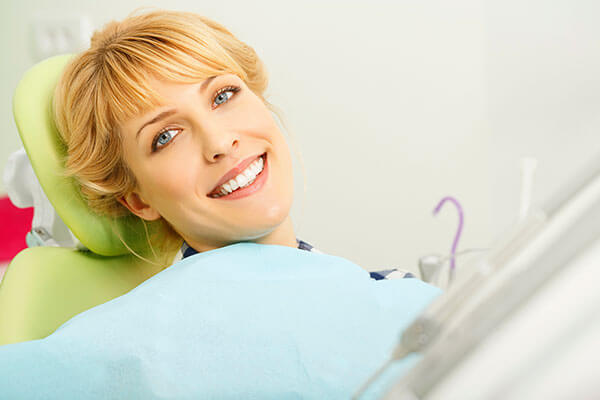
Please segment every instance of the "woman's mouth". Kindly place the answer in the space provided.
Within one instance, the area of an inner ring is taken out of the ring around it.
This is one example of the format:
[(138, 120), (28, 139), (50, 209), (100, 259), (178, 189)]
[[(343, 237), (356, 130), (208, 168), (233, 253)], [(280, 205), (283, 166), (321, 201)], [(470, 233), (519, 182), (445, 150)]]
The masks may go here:
[(254, 161), (239, 174), (216, 188), (206, 196), (213, 198), (226, 199), (236, 199), (248, 196), (259, 190), (264, 184), (268, 176), (268, 172), (267, 153), (265, 152)]

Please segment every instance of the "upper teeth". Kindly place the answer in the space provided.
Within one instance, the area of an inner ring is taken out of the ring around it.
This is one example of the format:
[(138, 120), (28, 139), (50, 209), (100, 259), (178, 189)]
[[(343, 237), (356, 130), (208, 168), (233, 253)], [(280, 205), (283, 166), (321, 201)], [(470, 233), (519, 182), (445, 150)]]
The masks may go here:
[(253, 182), (258, 174), (263, 170), (264, 163), (262, 157), (260, 157), (249, 166), (241, 173), (220, 187), (220, 193), (224, 195), (231, 193), (239, 188), (247, 186)]

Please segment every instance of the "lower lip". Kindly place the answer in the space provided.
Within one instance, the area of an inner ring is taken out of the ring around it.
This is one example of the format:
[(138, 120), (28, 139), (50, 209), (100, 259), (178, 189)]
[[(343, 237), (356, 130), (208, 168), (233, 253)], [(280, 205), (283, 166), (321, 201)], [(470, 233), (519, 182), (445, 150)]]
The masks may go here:
[(220, 200), (233, 200), (249, 196), (253, 194), (259, 190), (263, 187), (268, 177), (268, 164), (266, 154), (263, 160), (263, 170), (259, 173), (255, 179), (252, 184), (243, 188), (237, 190), (227, 195), (219, 197), (213, 198)]

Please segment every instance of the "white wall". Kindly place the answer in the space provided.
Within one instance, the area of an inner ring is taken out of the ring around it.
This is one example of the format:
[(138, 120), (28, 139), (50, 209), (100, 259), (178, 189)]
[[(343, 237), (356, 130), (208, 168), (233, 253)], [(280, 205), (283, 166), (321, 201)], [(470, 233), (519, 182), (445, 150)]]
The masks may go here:
[(315, 1), (293, 2), (268, 0), (219, 2), (106, 0), (102, 2), (21, 0), (1, 5), (2, 47), (8, 56), (2, 64), (0, 107), (2, 129), (1, 164), (19, 144), (10, 112), (10, 97), (22, 73), (34, 63), (28, 47), (28, 27), (34, 15), (86, 14), (97, 27), (142, 5), (195, 11), (221, 22), (260, 53), (271, 73), (270, 101), (283, 109), (306, 164), (308, 189), (304, 214), (301, 219), (302, 177), (297, 174), (297, 199), (293, 212), (298, 236), (327, 252), (348, 258), (366, 267), (397, 266), (415, 271), (417, 258), (425, 253), (449, 251), (456, 227), (456, 214), (449, 203), (436, 218), (431, 213), (438, 200), (449, 194), (459, 199), (465, 210), (465, 227), (459, 248), (486, 246), (516, 218), (519, 179), (518, 160), (522, 154), (540, 157), (539, 179), (535, 193), (541, 196), (555, 183), (551, 177), (565, 177), (569, 168), (590, 153), (595, 141), (590, 133), (600, 124), (593, 106), (598, 104), (598, 29), (592, 24), (599, 8), (592, 2), (498, 2), (470, 0), (452, 1)]
[(492, 195), (492, 232), (504, 231), (514, 221), (518, 207), (519, 173), (518, 163), (521, 156), (533, 156), (539, 160), (534, 191), (535, 199), (540, 202), (565, 186), (565, 182), (591, 159), (600, 155), (600, 24), (600, 3), (596, 1), (555, 1), (531, 0), (525, 1), (510, 0), (499, 2), (486, 2), (486, 28), (488, 40), (486, 47), (486, 74), (488, 85), (489, 122), (491, 130), (491, 178), (494, 183)]

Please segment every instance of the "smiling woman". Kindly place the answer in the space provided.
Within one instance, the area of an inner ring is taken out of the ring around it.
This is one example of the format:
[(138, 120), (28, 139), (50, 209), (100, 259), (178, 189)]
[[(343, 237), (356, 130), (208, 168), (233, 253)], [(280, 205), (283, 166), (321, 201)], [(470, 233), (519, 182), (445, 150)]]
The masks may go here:
[(78, 179), (82, 192), (95, 212), (115, 216), (133, 214), (147, 221), (163, 221), (165, 242), (179, 247), (182, 241), (200, 253), (242, 241), (298, 247), (290, 215), (293, 198), (293, 173), (289, 148), (272, 114), (273, 109), (263, 96), (268, 81), (264, 66), (252, 48), (237, 39), (224, 27), (202, 16), (186, 12), (158, 11), (129, 17), (122, 22), (112, 22), (93, 35), (90, 49), (76, 56), (66, 69), (56, 89), (54, 103), (57, 126), (68, 148), (67, 172)]

